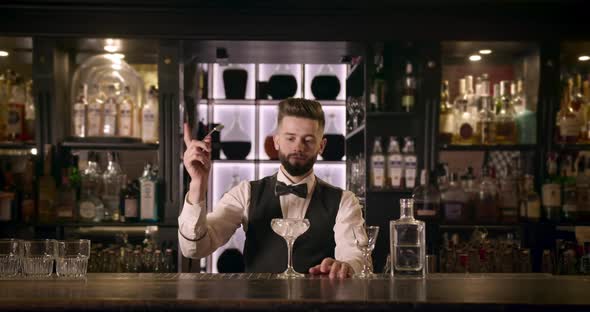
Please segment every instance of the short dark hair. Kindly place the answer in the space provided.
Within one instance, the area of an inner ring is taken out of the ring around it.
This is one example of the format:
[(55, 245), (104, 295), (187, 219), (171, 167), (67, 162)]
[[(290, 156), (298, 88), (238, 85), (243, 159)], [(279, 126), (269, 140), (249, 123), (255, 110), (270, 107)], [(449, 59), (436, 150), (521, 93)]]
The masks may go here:
[(297, 117), (306, 118), (318, 121), (320, 129), (324, 130), (325, 123), (325, 119), (323, 110), (321, 104), (317, 101), (299, 98), (289, 98), (279, 102), (279, 110), (277, 124), (281, 125), (280, 124), (282, 120), (285, 116)]

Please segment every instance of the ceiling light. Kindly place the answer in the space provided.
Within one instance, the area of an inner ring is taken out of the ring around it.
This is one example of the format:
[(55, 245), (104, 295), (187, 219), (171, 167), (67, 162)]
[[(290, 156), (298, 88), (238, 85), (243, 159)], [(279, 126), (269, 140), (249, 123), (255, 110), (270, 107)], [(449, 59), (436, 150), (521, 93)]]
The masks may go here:
[(4, 51), (0, 50), (0, 57), (6, 57), (10, 54), (6, 51)]
[(116, 52), (120, 49), (117, 46), (113, 45), (105, 45), (104, 48), (105, 51), (112, 53)]
[(481, 55), (471, 55), (470, 57), (469, 55), (469, 60), (473, 62), (476, 62), (481, 60), (482, 59)]
[(113, 53), (119, 51), (121, 47), (121, 41), (117, 39), (113, 39), (109, 38), (105, 40), (104, 50), (110, 53)]
[(492, 50), (490, 49), (481, 49), (483, 50), (479, 50), (479, 54), (486, 55), (488, 55), (492, 53)]
[(581, 55), (583, 56), (579, 56), (578, 59), (579, 61), (583, 61), (584, 62), (590, 60), (590, 56), (586, 55)]

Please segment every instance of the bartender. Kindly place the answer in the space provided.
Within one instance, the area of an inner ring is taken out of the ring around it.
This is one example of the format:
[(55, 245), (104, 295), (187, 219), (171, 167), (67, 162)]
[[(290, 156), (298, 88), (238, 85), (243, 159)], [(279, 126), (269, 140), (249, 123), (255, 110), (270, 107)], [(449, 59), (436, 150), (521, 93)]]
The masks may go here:
[(287, 248), (283, 239), (271, 230), (272, 218), (307, 218), (311, 227), (295, 241), (293, 252), (293, 263), (296, 271), (316, 275), (325, 274), (332, 278), (346, 278), (362, 269), (362, 253), (356, 248), (352, 228), (364, 223), (359, 202), (353, 193), (328, 184), (315, 176), (313, 168), (318, 156), (322, 153), (327, 143), (323, 137), (325, 122), (324, 114), (320, 102), (304, 99), (290, 98), (279, 103), (278, 130), (273, 138), (275, 147), (278, 151), (281, 166), (276, 174), (254, 181), (243, 181), (223, 195), (212, 211), (207, 214), (206, 195), (211, 165), (211, 137), (207, 136), (201, 141), (191, 139), (188, 125), (184, 124), (184, 140), (187, 147), (183, 157), (184, 165), (191, 178), (190, 188), (186, 195), (182, 211), (179, 217), (179, 243), (183, 256), (191, 258), (201, 258), (209, 255), (227, 242), (239, 227), (243, 226), (246, 236), (244, 251), (244, 264), (246, 272), (280, 273), (286, 269)]

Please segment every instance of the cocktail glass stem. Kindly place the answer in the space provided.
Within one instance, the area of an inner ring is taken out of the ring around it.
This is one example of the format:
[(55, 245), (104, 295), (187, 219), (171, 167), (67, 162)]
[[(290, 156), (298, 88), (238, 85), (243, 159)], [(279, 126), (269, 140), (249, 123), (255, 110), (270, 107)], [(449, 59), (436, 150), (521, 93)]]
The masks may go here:
[(285, 272), (294, 272), (292, 261), (292, 252), (294, 241), (293, 239), (287, 239), (288, 253), (288, 260), (287, 271)]

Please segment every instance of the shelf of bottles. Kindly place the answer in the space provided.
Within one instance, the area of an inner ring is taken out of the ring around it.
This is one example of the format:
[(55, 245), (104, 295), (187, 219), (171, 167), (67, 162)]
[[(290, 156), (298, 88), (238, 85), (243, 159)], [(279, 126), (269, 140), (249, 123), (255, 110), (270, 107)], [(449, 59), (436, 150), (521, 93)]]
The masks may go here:
[(441, 96), (439, 124), (439, 145), (449, 149), (456, 145), (473, 147), (473, 150), (480, 150), (485, 145), (502, 149), (501, 145), (508, 145), (515, 149), (537, 144), (537, 107), (539, 88), (539, 72), (540, 58), (539, 49), (534, 44), (505, 42), (444, 42), (442, 46), (443, 58)]
[(105, 46), (111, 45), (113, 53), (79, 53), (75, 56), (79, 64), (72, 78), (70, 94), (71, 104), (71, 127), (65, 143), (80, 148), (84, 148), (84, 144), (101, 146), (108, 149), (110, 143), (114, 149), (125, 148), (126, 143), (133, 149), (137, 149), (141, 143), (154, 145), (158, 143), (158, 113), (157, 66), (153, 64), (145, 64), (128, 62), (129, 54), (133, 52), (120, 50), (128, 43), (117, 39), (106, 39)]
[[(325, 134), (327, 145), (323, 155), (318, 156), (314, 171), (317, 176), (327, 182), (342, 188), (346, 187), (346, 165), (344, 161), (344, 147), (346, 127), (346, 98), (345, 81), (348, 71), (347, 65), (335, 64), (224, 64), (199, 64), (207, 83), (203, 83), (201, 93), (206, 95), (206, 99), (201, 99), (197, 107), (200, 129), (204, 132), (218, 124), (226, 126), (221, 132), (212, 134), (213, 160), (208, 206), (212, 210), (224, 193), (241, 182), (259, 179), (276, 173), (280, 165), (278, 152), (274, 147), (273, 137), (277, 128), (278, 104), (280, 100), (291, 97), (318, 100), (322, 105), (326, 119)], [(240, 228), (227, 244), (212, 254), (209, 268), (210, 272), (217, 272), (216, 264), (219, 257), (224, 250), (231, 248), (242, 250), (245, 238), (244, 232)]]
[(34, 210), (33, 193), (37, 147), (35, 139), (35, 121), (36, 117), (34, 99), (32, 92), (32, 56), (33, 42), (31, 37), (0, 37), (0, 221), (6, 224), (14, 222), (20, 218), (21, 208), (28, 211)]

